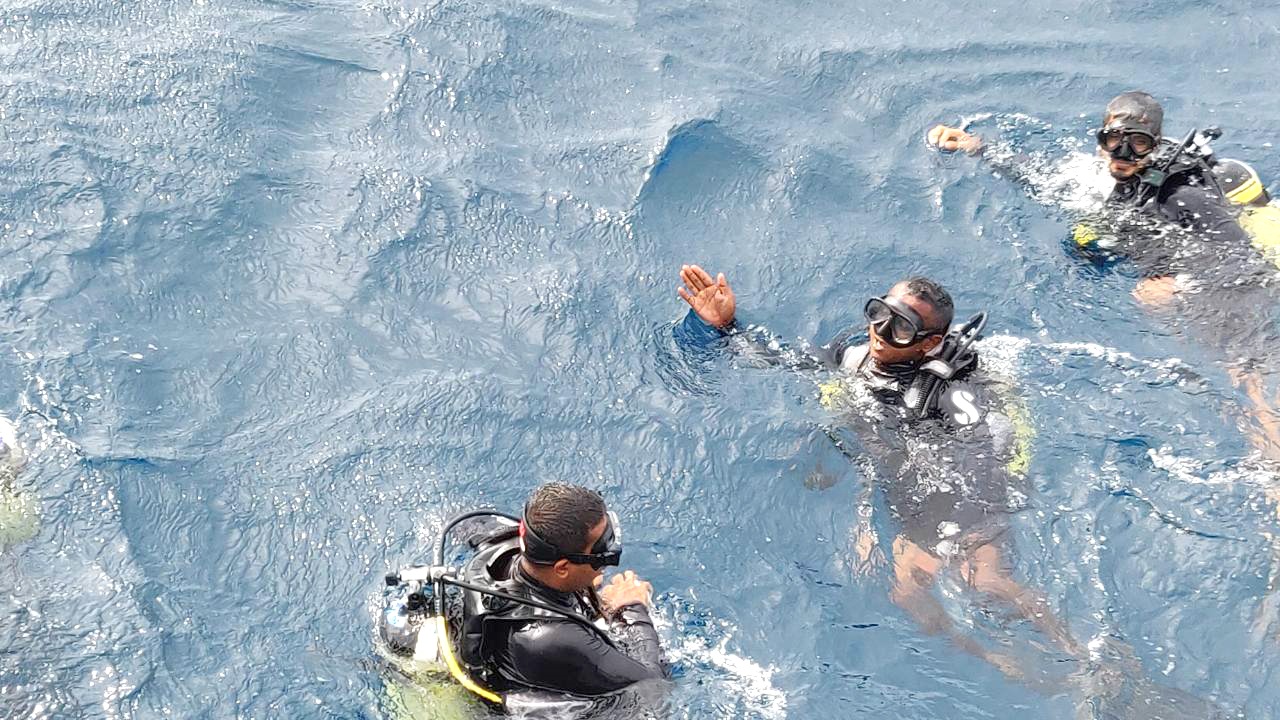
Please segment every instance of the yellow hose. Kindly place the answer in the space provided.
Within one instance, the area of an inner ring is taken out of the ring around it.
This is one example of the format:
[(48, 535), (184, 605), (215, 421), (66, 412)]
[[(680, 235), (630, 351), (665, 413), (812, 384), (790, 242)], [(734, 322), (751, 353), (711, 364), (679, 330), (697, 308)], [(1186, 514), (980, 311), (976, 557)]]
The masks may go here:
[(500, 705), (504, 703), (502, 697), (474, 682), (470, 676), (462, 669), (455, 656), (448, 632), (448, 625), (445, 617), (441, 615), (436, 618), (438, 625), (439, 648), (442, 656), (450, 673), (459, 684), (476, 695), (492, 703)]

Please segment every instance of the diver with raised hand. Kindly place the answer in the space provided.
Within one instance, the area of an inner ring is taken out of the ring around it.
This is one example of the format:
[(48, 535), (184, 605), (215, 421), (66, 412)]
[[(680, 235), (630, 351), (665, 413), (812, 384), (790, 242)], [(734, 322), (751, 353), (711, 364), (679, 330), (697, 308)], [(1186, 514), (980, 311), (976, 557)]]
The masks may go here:
[[(836, 379), (821, 384), (822, 403), (838, 417), (838, 426), (827, 431), (846, 454), (857, 459), (859, 445), (875, 466), (887, 503), (901, 526), (892, 543), (894, 582), (890, 598), (929, 632), (946, 636), (967, 652), (991, 662), (1008, 675), (1021, 674), (1015, 662), (958, 631), (931, 589), (940, 574), (955, 570), (965, 585), (1013, 607), (1074, 658), (1084, 657), (1079, 646), (1055, 618), (1044, 598), (1013, 580), (998, 547), (1026, 468), (1029, 426), (1014, 421), (1023, 414), (1015, 399), (979, 366), (975, 342), (986, 320), (982, 313), (952, 330), (954, 306), (950, 295), (938, 284), (921, 276), (896, 282), (885, 295), (869, 299), (864, 306), (867, 342), (851, 343), (861, 329), (846, 331), (816, 353), (794, 351), (760, 328), (737, 325), (735, 296), (723, 273), (714, 278), (697, 265), (684, 265), (678, 294), (692, 309), (677, 332), (685, 338), (725, 339), (737, 352), (757, 362), (784, 365), (800, 370), (832, 369)], [(874, 485), (869, 482), (861, 497), (854, 526), (855, 572), (866, 573), (885, 560), (872, 523)]]
[[(383, 614), (380, 634), (394, 652), (430, 661), (440, 657), (462, 685), (489, 702), (505, 705), (513, 694), (533, 692), (591, 698), (612, 694), (644, 681), (665, 679), (667, 672), (650, 613), (652, 586), (626, 570), (601, 587), (604, 568), (619, 565), (622, 547), (620, 523), (597, 492), (573, 484), (547, 483), (533, 491), (520, 518), (487, 511), (466, 514), (445, 525), (436, 565), (407, 568), (388, 577), (388, 584), (397, 588)], [(458, 569), (444, 565), (443, 549), (452, 530), (476, 516), (489, 519), (467, 541), (473, 553)], [(446, 603), (449, 588), (459, 588), (461, 603)]]

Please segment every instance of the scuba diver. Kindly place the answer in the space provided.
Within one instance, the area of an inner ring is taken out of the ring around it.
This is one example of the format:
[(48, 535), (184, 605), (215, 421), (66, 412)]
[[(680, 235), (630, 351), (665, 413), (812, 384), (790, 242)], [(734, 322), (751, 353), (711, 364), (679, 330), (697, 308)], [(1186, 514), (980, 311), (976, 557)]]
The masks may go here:
[[(381, 617), (379, 634), (393, 652), (427, 662), (441, 661), (453, 677), (474, 694), (495, 705), (508, 705), (515, 694), (552, 695), (551, 699), (598, 698), (668, 675), (650, 614), (652, 587), (628, 570), (601, 587), (604, 567), (620, 565), (622, 533), (618, 520), (597, 492), (574, 485), (548, 482), (533, 491), (520, 518), (489, 511), (467, 513), (449, 521), (442, 531), (433, 565), (404, 568), (386, 578), (392, 593)], [(485, 520), (469, 534), (470, 557), (458, 568), (445, 565), (445, 550), (455, 529), (478, 518)]]
[[(1240, 324), (1250, 318), (1222, 317), (1244, 313), (1253, 314), (1254, 326), (1276, 298), (1268, 288), (1280, 262), (1280, 207), (1275, 206), (1255, 171), (1242, 161), (1217, 157), (1208, 143), (1222, 134), (1218, 129), (1193, 130), (1180, 140), (1163, 137), (1163, 108), (1146, 92), (1132, 91), (1117, 96), (1105, 108), (1102, 127), (1095, 134), (1098, 150), (1114, 183), (1101, 212), (1085, 219), (1073, 230), (1074, 243), (1089, 258), (1100, 263), (1120, 256), (1131, 260), (1143, 275), (1132, 294), (1146, 307), (1160, 311), (1177, 310), (1210, 345), (1232, 346), (1237, 355), (1256, 360), (1270, 354), (1271, 333), (1260, 339), (1242, 338)], [(1033, 186), (1034, 163), (1025, 155), (989, 151), (993, 145), (960, 128), (937, 125), (928, 132), (928, 143), (940, 149), (984, 156), (1000, 171)]]
[(714, 278), (698, 265), (684, 265), (678, 295), (693, 309), (677, 329), (678, 342), (704, 344), (721, 341), (753, 363), (785, 366), (802, 371), (830, 370), (836, 379), (820, 384), (822, 403), (837, 416), (839, 427), (825, 430), (841, 450), (854, 461), (869, 457), (881, 482), (865, 484), (854, 525), (855, 573), (864, 574), (884, 563), (884, 554), (872, 525), (873, 497), (878, 484), (901, 528), (892, 543), (893, 567), (892, 601), (906, 611), (925, 631), (946, 637), (966, 652), (986, 660), (1010, 676), (1021, 674), (1016, 662), (957, 630), (932, 588), (942, 573), (956, 570), (965, 585), (1014, 609), (1075, 659), (1085, 655), (1039, 594), (1021, 586), (1006, 568), (999, 545), (1012, 510), (1010, 498), (1024, 495), (1020, 486), (1029, 464), (1027, 451), (1031, 430), (1021, 406), (980, 366), (975, 344), (985, 324), (985, 312), (952, 330), (954, 307), (950, 295), (938, 284), (921, 276), (895, 283), (885, 295), (869, 299), (864, 306), (868, 339), (863, 343), (852, 342), (860, 329), (846, 331), (816, 353), (796, 352), (756, 326), (738, 325), (735, 296), (723, 273)]

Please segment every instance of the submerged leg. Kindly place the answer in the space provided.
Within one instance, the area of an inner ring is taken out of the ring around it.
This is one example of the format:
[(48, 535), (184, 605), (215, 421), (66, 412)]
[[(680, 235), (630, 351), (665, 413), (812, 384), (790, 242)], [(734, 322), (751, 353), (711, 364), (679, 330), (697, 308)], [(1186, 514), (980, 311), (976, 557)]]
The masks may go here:
[(1015, 663), (984, 648), (972, 638), (957, 631), (941, 602), (931, 592), (938, 574), (944, 567), (942, 561), (925, 551), (919, 546), (900, 535), (893, 543), (894, 567), (894, 582), (890, 595), (891, 600), (905, 611), (926, 633), (944, 637), (965, 652), (992, 664), (1003, 673), (1012, 677), (1020, 676)]
[[(1264, 533), (1271, 545), (1271, 555), (1268, 582), (1263, 599), (1256, 611), (1252, 627), (1252, 634), (1256, 639), (1280, 642), (1280, 536)], [(1266, 496), (1280, 515), (1280, 486), (1274, 486), (1266, 489)]]
[(961, 576), (970, 587), (1010, 605), (1024, 618), (1030, 621), (1065, 652), (1075, 658), (1083, 658), (1085, 654), (1082, 648), (1052, 611), (1046, 598), (1041, 594), (1022, 586), (1013, 579), (1003, 565), (1001, 555), (994, 544), (985, 544), (973, 550), (960, 568)]
[(1265, 459), (1280, 462), (1280, 418), (1277, 414), (1273, 403), (1268, 402), (1264, 389), (1263, 377), (1255, 371), (1241, 370), (1231, 370), (1232, 379), (1244, 389), (1252, 407), (1246, 410), (1247, 416), (1254, 422), (1254, 426), (1247, 431), (1250, 443)]

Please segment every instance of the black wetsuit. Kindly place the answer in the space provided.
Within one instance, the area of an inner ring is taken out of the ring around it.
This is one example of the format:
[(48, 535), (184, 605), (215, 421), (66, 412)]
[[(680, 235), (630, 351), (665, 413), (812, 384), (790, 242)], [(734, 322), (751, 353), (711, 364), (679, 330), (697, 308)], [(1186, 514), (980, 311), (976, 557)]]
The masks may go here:
[(1017, 476), (1007, 468), (1018, 449), (1013, 420), (998, 409), (1000, 400), (994, 384), (979, 368), (943, 384), (937, 403), (923, 417), (915, 418), (904, 407), (903, 396), (920, 371), (916, 365), (882, 366), (870, 358), (866, 345), (842, 347), (837, 343), (826, 348), (840, 371), (839, 379), (825, 386), (826, 405), (838, 414), (840, 424), (874, 458), (888, 505), (901, 523), (900, 535), (933, 555), (947, 556), (991, 542), (1003, 531), (1008, 515), (1026, 499)]
[[(1114, 250), (1133, 260), (1146, 276), (1211, 273), (1225, 262), (1241, 263), (1258, 254), (1252, 249), (1250, 239), (1237, 220), (1238, 213), (1201, 172), (1192, 170), (1173, 175), (1149, 198), (1138, 207), (1133, 200), (1145, 187), (1136, 177), (1117, 183), (1107, 201), (1108, 214), (1117, 225), (1114, 237), (1118, 240)], [(1144, 223), (1141, 217), (1164, 221), (1159, 224)], [(1126, 209), (1136, 210), (1137, 215), (1123, 213)]]
[(726, 332), (709, 327), (691, 311), (676, 333), (683, 345), (702, 345), (725, 336), (737, 356), (757, 365), (783, 365), (800, 371), (833, 370), (836, 378), (822, 384), (823, 403), (838, 416), (838, 426), (826, 430), (847, 454), (855, 454), (859, 446), (874, 463), (890, 507), (902, 524), (901, 535), (932, 554), (945, 555), (989, 542), (1004, 529), (1004, 520), (1025, 496), (1006, 466), (1017, 451), (1015, 427), (1007, 414), (994, 410), (998, 400), (994, 385), (979, 368), (944, 385), (937, 404), (922, 418), (911, 417), (901, 401), (919, 366), (881, 367), (868, 357), (866, 345), (849, 345), (853, 332), (845, 332), (813, 354), (794, 349), (759, 328), (733, 328)]
[(1173, 276), (1181, 289), (1171, 305), (1154, 308), (1156, 314), (1167, 314), (1175, 327), (1182, 326), (1203, 345), (1224, 349), (1230, 361), (1265, 362), (1271, 355), (1278, 335), (1274, 317), (1280, 296), (1276, 293), (1276, 266), (1253, 247), (1251, 240), (1238, 221), (1236, 210), (1203, 175), (1204, 171), (1193, 170), (1171, 176), (1153, 197), (1135, 209), (1133, 197), (1140, 187), (1138, 180), (1117, 183), (1108, 202), (1108, 218), (1101, 220), (1115, 245), (1107, 250), (1129, 258), (1144, 277)]
[[(658, 637), (646, 608), (642, 605), (631, 605), (622, 609), (610, 627), (617, 646), (611, 645), (598, 633), (570, 620), (550, 615), (524, 616), (516, 613), (515, 619), (489, 623), (495, 629), (488, 637), (488, 657), (484, 660), (505, 683), (503, 690), (535, 689), (591, 697), (613, 693), (639, 682), (666, 677)], [(523, 572), (516, 555), (509, 570), (511, 582), (532, 598), (590, 618), (597, 616), (578, 594), (561, 592), (547, 587)]]

